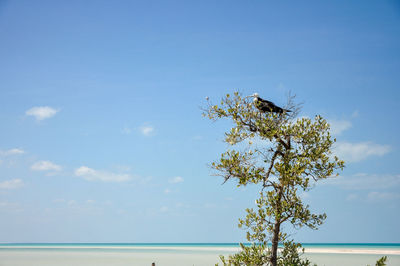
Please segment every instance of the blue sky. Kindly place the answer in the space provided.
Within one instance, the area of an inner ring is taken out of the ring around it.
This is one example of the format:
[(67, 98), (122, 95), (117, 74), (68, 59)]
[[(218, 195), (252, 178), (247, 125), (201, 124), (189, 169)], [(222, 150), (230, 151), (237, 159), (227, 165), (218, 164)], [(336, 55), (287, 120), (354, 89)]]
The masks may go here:
[(216, 102), (225, 94), (238, 90), (247, 95), (256, 92), (282, 106), (289, 91), (297, 95), (296, 101), (304, 103), (301, 115), (312, 117), (318, 113), (330, 121), (337, 140), (335, 153), (345, 160), (347, 166), (338, 179), (322, 183), (302, 197), (317, 212), (326, 212), (329, 218), (319, 231), (301, 230), (292, 235), (296, 240), (304, 242), (399, 242), (400, 192), (398, 101), (400, 80), (400, 5), (394, 1), (309, 1), (305, 4), (296, 1), (138, 1), (0, 1), (0, 242), (244, 242), (245, 232), (237, 228), (237, 219), (245, 215), (244, 209), (253, 206), (258, 187), (236, 188), (233, 182), (224, 184), (207, 166), (228, 148), (223, 142), (223, 132), (231, 126), (226, 120), (214, 123), (202, 117), (200, 108), (206, 104), (205, 96)]

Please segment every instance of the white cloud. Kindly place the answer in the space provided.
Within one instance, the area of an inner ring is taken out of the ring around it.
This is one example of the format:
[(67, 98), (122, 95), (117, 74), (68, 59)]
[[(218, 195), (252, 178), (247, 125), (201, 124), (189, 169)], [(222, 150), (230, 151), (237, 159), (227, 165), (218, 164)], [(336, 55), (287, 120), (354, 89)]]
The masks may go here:
[(56, 203), (64, 203), (67, 201), (64, 199), (54, 199), (53, 202)]
[(351, 201), (355, 200), (359, 198), (357, 194), (349, 194), (346, 198), (347, 201)]
[(0, 210), (3, 211), (20, 212), (24, 211), (23, 210), (20, 205), (19, 203), (14, 203), (6, 201), (2, 201), (1, 203), (0, 201)]
[(169, 183), (170, 183), (174, 184), (183, 182), (184, 180), (182, 177), (179, 176), (169, 179)]
[(339, 135), (346, 130), (352, 127), (352, 123), (350, 121), (346, 120), (333, 120), (335, 119), (327, 121), (330, 123), (331, 133), (334, 135)]
[(13, 180), (8, 180), (1, 182), (0, 183), (0, 189), (16, 189), (23, 186), (24, 184), (22, 180), (20, 179), (11, 179)]
[(63, 168), (62, 167), (49, 161), (39, 161), (35, 163), (31, 166), (31, 168), (32, 170), (37, 171), (59, 171)]
[(128, 165), (116, 164), (117, 165), (113, 165), (113, 169), (117, 170), (119, 172), (127, 172), (131, 171), (132, 167)]
[(10, 149), (5, 151), (1, 151), (0, 149), (0, 155), (3, 156), (16, 155), (20, 154), (24, 154), (25, 152), (24, 150), (17, 148), (13, 148), (15, 149)]
[(217, 207), (218, 206), (214, 203), (206, 203), (203, 205), (205, 209), (206, 207), (208, 209)]
[(154, 127), (150, 126), (144, 126), (140, 127), (140, 129), (141, 133), (145, 136), (149, 136), (153, 134), (154, 132)]
[(47, 106), (41, 106), (39, 107), (34, 107), (26, 111), (25, 114), (29, 116), (34, 116), (38, 121), (46, 119), (53, 117), (59, 110), (57, 110), (51, 107)]
[(169, 208), (165, 206), (164, 206), (160, 208), (160, 212), (164, 213), (167, 212), (168, 212)]
[(67, 203), (67, 205), (71, 207), (72, 206), (76, 206), (77, 204), (78, 203), (74, 200), (69, 200)]
[(113, 182), (125, 182), (130, 180), (134, 177), (128, 174), (120, 174), (102, 171), (95, 170), (91, 168), (85, 166), (81, 166), (75, 170), (75, 175), (79, 177), (81, 177), (88, 181), (92, 181)]
[(352, 113), (351, 117), (353, 118), (357, 118), (359, 116), (359, 112), (360, 111), (356, 110)]
[(334, 149), (334, 154), (346, 162), (358, 162), (363, 160), (371, 156), (382, 156), (389, 152), (391, 148), (389, 145), (382, 145), (371, 142), (350, 143), (348, 142), (337, 142)]
[(167, 194), (171, 193), (171, 190), (167, 188), (167, 189), (164, 190), (164, 193)]
[(395, 200), (400, 199), (400, 195), (399, 193), (383, 192), (378, 192), (374, 191), (369, 193), (368, 194), (367, 199), (371, 201), (380, 201)]
[[(79, 203), (75, 200), (56, 199), (54, 199), (53, 202), (56, 203), (61, 203), (69, 206), (73, 206), (78, 204)], [(89, 199), (87, 200), (83, 203), (80, 204), (84, 204), (91, 205), (96, 203), (96, 201), (94, 200)]]
[(192, 139), (196, 141), (200, 141), (204, 139), (204, 137), (200, 135), (197, 135), (192, 138)]
[(117, 214), (122, 215), (128, 214), (128, 211), (124, 209), (119, 209), (118, 211), (117, 209)]
[(84, 215), (98, 215), (102, 213), (103, 212), (103, 208), (97, 204), (95, 200), (87, 199), (89, 200), (84, 201), (80, 201), (72, 199), (67, 200), (65, 199), (56, 199), (52, 201), (57, 204), (56, 208), (53, 209), (49, 209), (49, 211), (56, 210), (58, 210), (69, 213), (78, 213)]
[(121, 131), (122, 134), (126, 134), (127, 135), (131, 134), (131, 132), (132, 132), (130, 128), (126, 126), (124, 126), (124, 127)]
[(396, 187), (400, 187), (400, 174), (394, 175), (384, 175), (370, 174), (360, 173), (355, 175), (345, 176), (341, 176), (333, 178), (329, 178), (323, 183), (331, 185), (337, 185), (343, 188), (348, 189), (356, 190), (375, 189), (386, 189)]
[(176, 209), (177, 208), (187, 207), (189, 206), (180, 202), (179, 202), (175, 204)]
[(4, 207), (14, 206), (14, 204), (10, 203), (7, 201), (2, 201), (4, 202), (0, 202), (0, 209)]

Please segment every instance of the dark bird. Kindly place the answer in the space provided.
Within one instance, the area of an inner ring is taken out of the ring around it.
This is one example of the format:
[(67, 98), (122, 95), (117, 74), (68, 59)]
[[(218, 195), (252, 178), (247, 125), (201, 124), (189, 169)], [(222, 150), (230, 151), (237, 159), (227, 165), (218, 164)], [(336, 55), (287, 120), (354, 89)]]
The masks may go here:
[(263, 99), (259, 97), (258, 93), (255, 93), (251, 96), (253, 97), (253, 101), (257, 109), (258, 109), (263, 112), (270, 112), (282, 114), (281, 113), (291, 112), (291, 110), (284, 109), (280, 107), (275, 105), (273, 102), (266, 100)]

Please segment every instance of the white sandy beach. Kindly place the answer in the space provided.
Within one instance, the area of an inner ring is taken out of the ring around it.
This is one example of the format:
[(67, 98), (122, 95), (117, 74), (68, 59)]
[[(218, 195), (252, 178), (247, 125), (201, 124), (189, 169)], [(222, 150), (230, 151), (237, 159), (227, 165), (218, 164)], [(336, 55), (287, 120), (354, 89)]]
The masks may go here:
[(152, 262), (156, 262), (157, 266), (161, 265), (168, 266), (188, 266), (192, 265), (201, 266), (206, 266), (213, 265), (218, 262), (218, 257), (214, 254), (194, 254), (156, 253), (140, 253), (118, 252), (87, 252), (53, 251), (49, 252), (43, 251), (8, 251), (4, 252), (0, 252), (0, 266), (72, 266), (126, 266), (130, 265), (145, 266), (151, 266)]
[[(97, 246), (99, 245), (92, 246), (88, 245), (79, 247), (66, 245), (60, 246), (48, 246), (44, 245), (36, 246), (29, 246), (19, 245), (17, 246), (4, 246), (0, 248), (5, 249), (51, 249), (56, 250), (63, 249), (67, 250), (72, 248), (82, 250), (88, 249), (95, 250), (123, 250), (127, 251), (132, 250), (148, 250), (159, 251), (161, 250), (178, 251), (211, 252), (221, 253), (226, 254), (238, 252), (240, 249), (240, 247), (234, 247), (194, 246), (150, 246), (152, 247), (144, 246)], [(355, 248), (314, 248), (316, 247), (309, 248), (305, 247), (305, 253), (333, 254), (361, 254), (368, 255), (366, 254), (381, 255), (400, 255), (400, 249), (382, 248), (377, 249)]]
[[(114, 247), (106, 246), (94, 247), (86, 246), (72, 249), (68, 246), (59, 247), (55, 248), (51, 246), (36, 248), (19, 246), (18, 248), (4, 248), (0, 249), (0, 266), (68, 266), (72, 265), (77, 266), (126, 266), (130, 265), (145, 266), (150, 266), (153, 261), (158, 266), (186, 266), (190, 265), (203, 266), (209, 266), (219, 262), (219, 254), (228, 254), (236, 252), (239, 249), (230, 247), (161, 247)], [(386, 249), (351, 249), (329, 248), (309, 248), (306, 252), (305, 256), (319, 265), (334, 266), (340, 265), (347, 266), (365, 265), (369, 264), (373, 265), (376, 260), (383, 255), (388, 255), (389, 260), (387, 265), (400, 265), (400, 254), (398, 250)]]
[(305, 253), (309, 253), (312, 254), (316, 253), (321, 254), (354, 254), (373, 255), (400, 255), (400, 250), (394, 249), (361, 249), (335, 248), (305, 248)]

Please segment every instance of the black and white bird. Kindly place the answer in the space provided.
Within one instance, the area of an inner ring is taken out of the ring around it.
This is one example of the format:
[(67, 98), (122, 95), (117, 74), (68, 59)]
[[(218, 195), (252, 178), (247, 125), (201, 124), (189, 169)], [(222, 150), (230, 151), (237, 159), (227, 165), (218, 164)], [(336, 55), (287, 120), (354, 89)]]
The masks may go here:
[(281, 113), (291, 112), (291, 110), (284, 109), (280, 107), (275, 105), (273, 102), (266, 100), (263, 99), (259, 97), (258, 93), (253, 93), (255, 94), (251, 95), (253, 97), (253, 101), (257, 109), (258, 109), (263, 112), (269, 112), (283, 114)]

